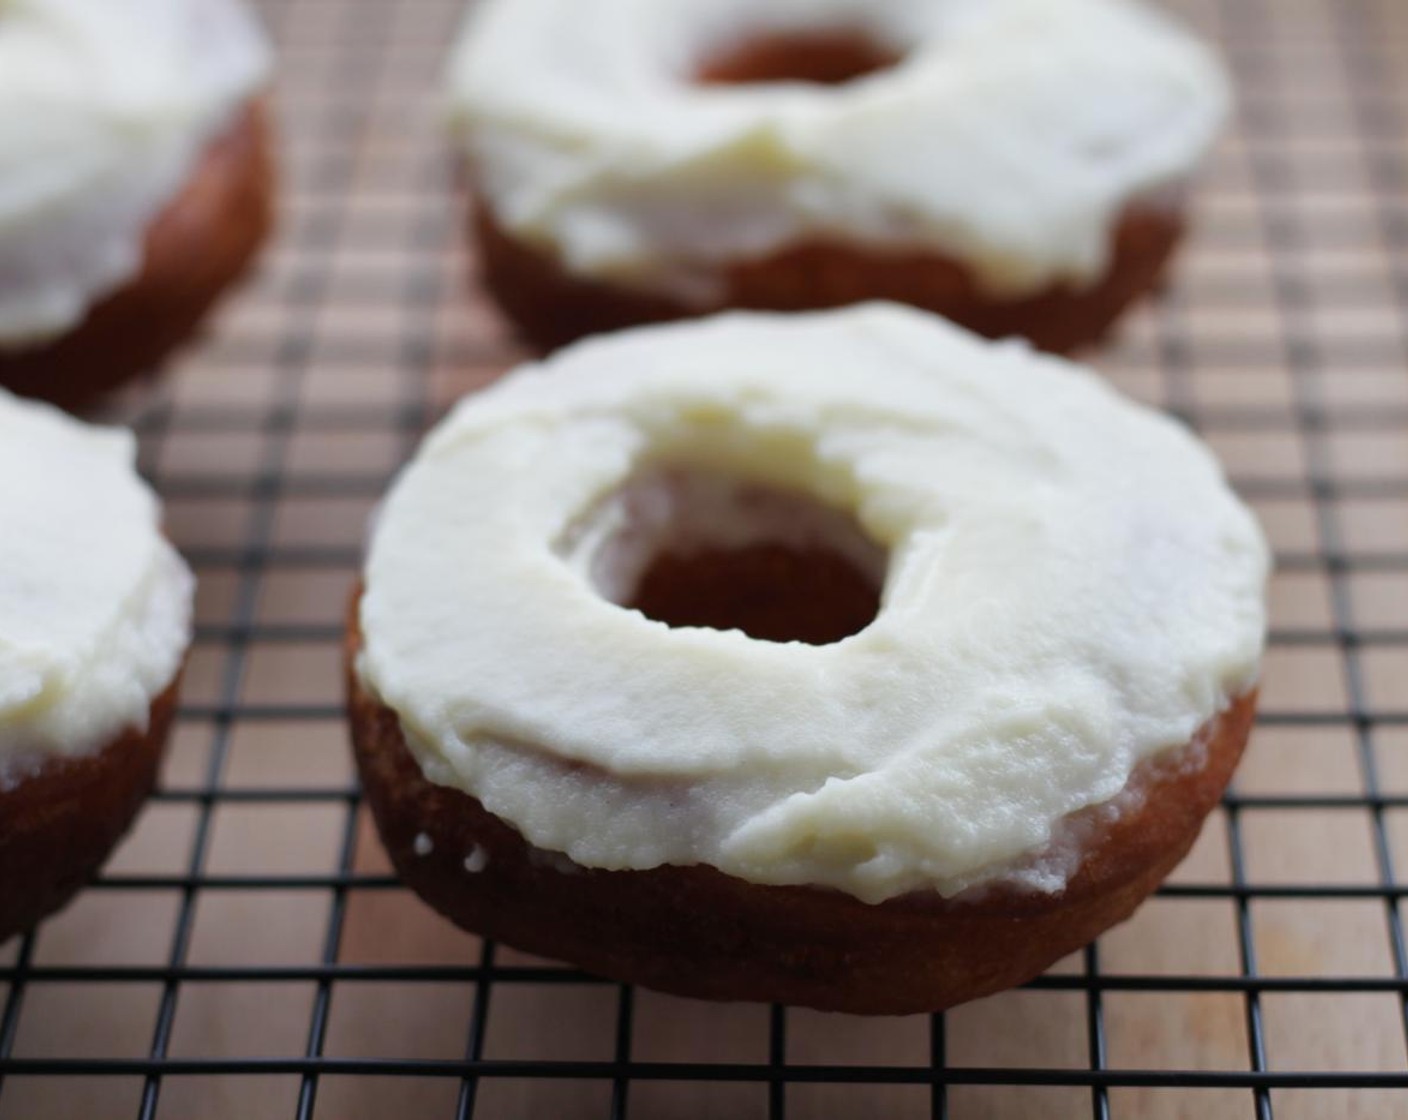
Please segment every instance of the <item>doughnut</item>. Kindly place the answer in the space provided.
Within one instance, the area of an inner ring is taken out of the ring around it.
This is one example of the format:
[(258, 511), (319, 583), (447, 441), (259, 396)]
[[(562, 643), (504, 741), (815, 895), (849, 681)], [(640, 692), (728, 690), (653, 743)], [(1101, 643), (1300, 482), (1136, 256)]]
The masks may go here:
[(266, 41), (240, 0), (130, 0), (122, 5), (75, 3), (70, 0), (13, 0), (0, 6), (0, 387), (76, 409), (153, 368), (190, 336), (221, 295), (245, 273), (272, 227), (274, 187), (273, 140), (263, 95), (270, 63)]
[(1230, 101), (1225, 70), (1210, 51), (1167, 18), (1127, 0), (691, 0), (484, 0), (467, 17), (448, 71), (450, 119), (470, 201), (469, 222), (481, 279), (528, 342), (545, 351), (588, 334), (731, 309), (806, 311), (886, 299), (929, 309), (990, 338), (1021, 334), (1043, 349), (1066, 353), (1099, 340), (1129, 304), (1161, 281), (1181, 236), (1184, 187), (1219, 131)]
[(130, 432), (87, 426), (41, 403), (24, 401), (0, 389), (0, 626), (0, 940), (28, 928), (66, 902), (98, 868), (131, 822), (153, 786), (171, 721), (190, 635), (193, 577), (161, 532), (157, 499), (134, 471), (135, 441)]
[(397, 871), (426, 901), (466, 929), (624, 981), (697, 997), (778, 1001), (857, 1013), (930, 1012), (1022, 982), (1131, 913), (1187, 851), (1232, 774), (1252, 722), (1265, 628), (1266, 543), (1209, 452), (1179, 424), (1118, 396), (1092, 372), (1014, 341), (990, 343), (914, 308), (879, 303), (791, 317), (742, 312), (586, 340), (456, 406), (399, 476), (378, 513), (350, 619), (346, 651), (351, 733), (366, 796)]

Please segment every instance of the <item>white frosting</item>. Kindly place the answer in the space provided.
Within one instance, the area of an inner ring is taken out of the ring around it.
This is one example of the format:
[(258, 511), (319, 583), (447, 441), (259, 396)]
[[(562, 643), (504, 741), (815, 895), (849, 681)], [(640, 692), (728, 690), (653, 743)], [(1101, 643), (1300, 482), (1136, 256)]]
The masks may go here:
[(60, 334), (80, 321), (90, 305), (140, 271), (146, 227), (180, 187), (206, 143), (268, 78), (269, 58), (265, 40), (239, 0), (0, 0), (0, 348), (34, 344)]
[(49, 756), (83, 755), (102, 748), (127, 729), (146, 730), (151, 701), (172, 682), (189, 643), (193, 578), (183, 562), (161, 533), (158, 501), (134, 471), (136, 444), (129, 431), (87, 426), (45, 405), (21, 401), (0, 389), (0, 605), (0, 785), (17, 777)]
[[(537, 846), (594, 868), (708, 864), (753, 882), (827, 884), (872, 902), (924, 887), (949, 895), (1037, 862), (1032, 885), (1056, 890), (1070, 861), (1039, 858), (1070, 813), (1117, 798), (1139, 761), (1177, 748), (1258, 678), (1269, 554), (1253, 517), (1228, 489), (1214, 457), (1179, 424), (1122, 398), (1092, 372), (1015, 344), (988, 345), (935, 317), (886, 304), (790, 318), (741, 314), (593, 340), (519, 372), (458, 407), (429, 438), (386, 499), (371, 540), (362, 610), (361, 681), (398, 713), (409, 744), (430, 781), (467, 790)], [(664, 465), (803, 493), (848, 515), (889, 557), (878, 618), (858, 634), (825, 647), (754, 640), (739, 632), (667, 626), (607, 600), (590, 578), (605, 543), (580, 527), (620, 491)]]
[[(485, 0), (467, 20), (449, 75), (453, 118), (473, 164), (475, 180), (498, 222), (523, 239), (552, 251), (575, 273), (628, 285), (661, 286), (700, 307), (719, 297), (721, 266), (813, 237), (933, 249), (965, 262), (991, 294), (1018, 296), (1057, 282), (1093, 283), (1107, 266), (1112, 229), (1128, 204), (1178, 187), (1213, 140), (1230, 101), (1224, 70), (1210, 52), (1163, 16), (1121, 0)], [(900, 64), (843, 86), (776, 84), (701, 87), (690, 79), (710, 53), (751, 34), (857, 27), (906, 55)]]

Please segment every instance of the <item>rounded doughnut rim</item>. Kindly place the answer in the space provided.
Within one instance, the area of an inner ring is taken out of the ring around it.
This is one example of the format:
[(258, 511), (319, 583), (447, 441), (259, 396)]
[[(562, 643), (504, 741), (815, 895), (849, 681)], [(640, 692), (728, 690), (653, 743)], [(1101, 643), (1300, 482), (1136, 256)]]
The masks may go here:
[(1110, 262), (1103, 275), (1088, 287), (1056, 282), (1033, 294), (1004, 299), (983, 293), (971, 268), (952, 256), (921, 248), (899, 251), (836, 240), (806, 240), (757, 258), (735, 260), (722, 270), (723, 295), (705, 306), (691, 305), (658, 291), (620, 285), (572, 273), (552, 250), (525, 242), (504, 228), (480, 193), (467, 186), (467, 238), (479, 248), (470, 262), (480, 284), (491, 294), (524, 343), (539, 353), (548, 353), (585, 337), (635, 326), (704, 317), (725, 310), (799, 312), (831, 309), (883, 299), (930, 311), (987, 338), (1022, 336), (1044, 351), (1068, 354), (1099, 344), (1133, 303), (1162, 286), (1186, 227), (1180, 204), (1133, 204), (1122, 213), (1111, 234)]
[(0, 942), (28, 929), (67, 904), (101, 866), (130, 827), (155, 786), (177, 706), (182, 673), (179, 669), (173, 681), (151, 703), (146, 731), (127, 729), (94, 753), (76, 757), (51, 757), (9, 784), (0, 785)]
[(145, 233), (141, 272), (92, 306), (82, 321), (58, 338), (30, 347), (0, 350), (0, 385), (20, 395), (45, 400), (70, 410), (79, 410), (122, 385), (151, 372), (194, 333), (222, 295), (252, 267), (258, 250), (274, 229), (275, 133), (265, 95), (247, 99), (225, 128), (209, 142), (176, 196), (163, 207)]
[(405, 743), (398, 715), (364, 688), (355, 669), (361, 644), (358, 586), (352, 594), (344, 651), (347, 706), (353, 748), (366, 799), (396, 872), (424, 901), (460, 927), (538, 955), (559, 959), (613, 979), (693, 998), (769, 1001), (858, 1014), (903, 1014), (937, 1011), (1023, 983), (1130, 915), (1186, 855), (1229, 782), (1250, 734), (1258, 695), (1252, 687), (1204, 725), (1188, 745), (1140, 762), (1126, 787), (1132, 802), (1116, 815), (1085, 809), (1081, 861), (1062, 892), (1046, 895), (1005, 885), (979, 886), (951, 899), (920, 891), (871, 905), (835, 889), (754, 884), (703, 865), (619, 871), (584, 868), (562, 854), (540, 851), (470, 794), (428, 781)]

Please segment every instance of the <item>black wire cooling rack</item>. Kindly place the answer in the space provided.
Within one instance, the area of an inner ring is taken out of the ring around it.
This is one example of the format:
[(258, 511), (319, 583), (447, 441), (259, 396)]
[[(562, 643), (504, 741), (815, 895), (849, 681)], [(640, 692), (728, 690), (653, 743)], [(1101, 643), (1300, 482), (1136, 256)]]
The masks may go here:
[(1098, 362), (1126, 391), (1179, 414), (1209, 438), (1264, 521), (1279, 558), (1262, 718), (1239, 780), (1187, 863), (1133, 920), (1021, 990), (932, 1017), (865, 1021), (774, 1007), (702, 1005), (607, 983), (464, 936), (429, 913), (396, 882), (361, 809), (346, 752), (337, 681), (342, 618), (367, 513), (428, 422), (516, 358), (495, 313), (471, 293), (435, 93), (457, 0), (265, 0), (262, 7), (283, 55), (278, 100), (286, 150), (282, 232), (257, 280), (169, 376), (119, 409), (140, 432), (144, 467), (166, 498), (170, 531), (201, 575), (197, 643), (164, 786), (105, 874), (62, 914), (0, 952), (0, 1117), (118, 1117), (789, 1117), (1408, 1117), (1408, 965), (1399, 867), (1408, 859), (1408, 3), (1383, 0), (1179, 0), (1178, 10), (1224, 48), (1240, 83), (1240, 118), (1196, 191), (1194, 231), (1171, 290), (1130, 318)]

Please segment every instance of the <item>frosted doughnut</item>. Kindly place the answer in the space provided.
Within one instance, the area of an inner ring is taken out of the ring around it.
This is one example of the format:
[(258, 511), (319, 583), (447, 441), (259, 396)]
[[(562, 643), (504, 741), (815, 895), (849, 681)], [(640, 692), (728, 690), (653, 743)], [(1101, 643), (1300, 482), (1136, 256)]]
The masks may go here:
[(178, 678), (191, 637), (192, 574), (161, 532), (158, 500), (134, 472), (136, 444), (130, 432), (84, 425), (45, 405), (18, 400), (0, 389), (0, 940), (30, 925), (76, 891), (106, 856), (153, 786), (175, 703)]
[(189, 331), (217, 294), (247, 263), (271, 222), (270, 151), (257, 98), (269, 79), (270, 57), (265, 39), (241, 0), (0, 0), (0, 385), (72, 405), (149, 366)]
[[(388, 496), (373, 532), (353, 638), (353, 723), (373, 808), (432, 837), (435, 858), (461, 860), (495, 833), (436, 834), (436, 827), (488, 819), (534, 853), (623, 880), (712, 867), (739, 891), (804, 887), (878, 914), (921, 897), (960, 903), (994, 887), (1058, 904), (1086, 875), (1089, 838), (1162, 808), (1149, 790), (1150, 768), (1199, 784), (1198, 807), (1160, 837), (1159, 867), (1182, 853), (1241, 751), (1262, 652), (1267, 552), (1253, 518), (1226, 486), (1215, 460), (1180, 426), (1120, 398), (1091, 373), (1011, 344), (990, 346), (918, 311), (869, 305), (820, 317), (734, 316), (586, 342), (461, 404), (429, 439)], [(798, 549), (820, 541), (881, 581), (879, 611), (860, 632), (822, 646), (660, 623), (627, 606), (651, 554), (705, 541), (726, 549), (765, 539)], [(728, 480), (823, 507), (813, 520), (787, 522), (766, 502), (728, 500)], [(641, 979), (641, 972), (527, 936), (528, 947)], [(390, 784), (384, 768), (403, 743), (418, 796)], [(467, 921), (511, 939), (502, 901)], [(418, 889), (461, 921), (460, 906), (413, 877)], [(832, 997), (773, 986), (771, 996), (823, 1003)], [(1169, 813), (1183, 813), (1189, 794), (1169, 791)], [(894, 1009), (892, 1001), (841, 1003), (856, 1010)], [(493, 850), (476, 884), (497, 873)], [(1151, 856), (1130, 871), (1148, 879)]]
[[(469, 166), (489, 284), (533, 340), (554, 343), (591, 330), (736, 306), (793, 310), (880, 297), (903, 298), (993, 335), (1017, 331), (1059, 350), (1090, 340), (1157, 277), (1177, 237), (1177, 193), (1215, 137), (1228, 108), (1228, 80), (1211, 53), (1161, 14), (1124, 0), (674, 0), (489, 0), (471, 10), (449, 72), (451, 115)], [(790, 55), (842, 50), (847, 35), (887, 64), (841, 86), (789, 81), (702, 84), (713, 60), (753, 41), (785, 68)]]

